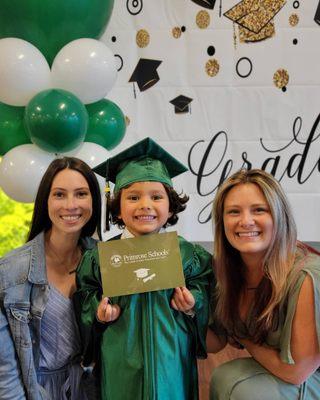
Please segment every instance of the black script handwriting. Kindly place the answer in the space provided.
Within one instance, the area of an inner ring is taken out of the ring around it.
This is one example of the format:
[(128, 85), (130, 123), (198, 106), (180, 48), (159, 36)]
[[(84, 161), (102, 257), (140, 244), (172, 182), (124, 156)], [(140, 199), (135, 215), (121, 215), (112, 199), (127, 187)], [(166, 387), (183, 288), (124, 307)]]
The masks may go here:
[[(296, 176), (298, 184), (302, 184), (306, 182), (316, 170), (320, 173), (320, 148), (319, 143), (315, 147), (315, 143), (320, 137), (320, 113), (314, 123), (306, 140), (301, 139), (300, 135), (302, 131), (302, 118), (298, 117), (294, 120), (293, 127), (293, 137), (286, 145), (276, 149), (272, 149), (267, 147), (262, 138), (260, 138), (260, 144), (262, 149), (267, 153), (276, 155), (273, 157), (263, 158), (261, 165), (253, 165), (249, 158), (247, 151), (241, 152), (240, 168), (260, 168), (269, 172), (280, 181), (286, 176), (292, 179)], [(227, 132), (221, 131), (214, 135), (203, 152), (203, 148), (204, 140), (200, 140), (194, 143), (191, 148), (188, 155), (188, 163), (191, 173), (196, 176), (196, 185), (197, 191), (200, 196), (205, 197), (214, 194), (218, 188), (231, 173), (236, 161), (226, 157), (229, 142)], [(198, 212), (198, 219), (199, 223), (205, 223), (209, 221), (211, 217), (211, 206), (213, 199)], [(314, 146), (313, 156), (316, 155), (316, 162), (307, 172), (306, 168), (312, 145)], [(213, 183), (209, 189), (205, 185), (205, 178), (214, 177), (218, 174), (218, 179), (212, 179)], [(290, 150), (295, 145), (302, 146), (302, 151), (290, 154)], [(286, 162), (284, 153), (289, 153), (289, 158)]]
[[(305, 171), (305, 167), (308, 156), (310, 152), (311, 146), (320, 136), (320, 132), (316, 135), (320, 120), (320, 113), (314, 123), (308, 137), (305, 141), (299, 139), (299, 133), (301, 132), (302, 124), (301, 116), (296, 118), (293, 125), (293, 139), (285, 146), (279, 149), (273, 150), (267, 148), (264, 144), (262, 139), (259, 140), (264, 150), (270, 153), (279, 153), (290, 147), (291, 143), (297, 143), (303, 146), (303, 151), (300, 153), (296, 153), (291, 156), (287, 165), (282, 174), (277, 178), (280, 182), (286, 174), (290, 179), (297, 175), (297, 182), (300, 184), (305, 184), (317, 167), (320, 173), (320, 148), (318, 144), (318, 153), (319, 157), (315, 164), (307, 175), (303, 176)], [(273, 158), (267, 158), (263, 163), (261, 168), (267, 171), (267, 167), (271, 160), (273, 163), (270, 173), (275, 176), (280, 162), (280, 156), (278, 155)], [(294, 170), (294, 162), (300, 160), (300, 161)]]

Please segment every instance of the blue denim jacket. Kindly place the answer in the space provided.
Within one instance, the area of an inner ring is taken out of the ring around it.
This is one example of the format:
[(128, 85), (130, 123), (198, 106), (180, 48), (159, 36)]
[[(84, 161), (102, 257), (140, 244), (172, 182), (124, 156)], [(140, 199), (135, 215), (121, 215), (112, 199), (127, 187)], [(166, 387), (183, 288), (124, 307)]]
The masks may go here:
[[(0, 400), (20, 400), (25, 399), (32, 400), (49, 399), (44, 390), (37, 382), (37, 370), (39, 365), (40, 347), (40, 334), (41, 320), (48, 299), (49, 289), (46, 272), (44, 241), (44, 234), (41, 233), (23, 246), (13, 251), (0, 260)], [(81, 242), (84, 250), (95, 247), (95, 240), (87, 238)]]

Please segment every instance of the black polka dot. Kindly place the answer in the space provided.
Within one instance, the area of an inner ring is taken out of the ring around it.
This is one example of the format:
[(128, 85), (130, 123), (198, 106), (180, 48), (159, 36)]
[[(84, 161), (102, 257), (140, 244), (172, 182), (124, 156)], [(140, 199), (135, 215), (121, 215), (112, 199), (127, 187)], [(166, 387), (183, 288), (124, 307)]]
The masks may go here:
[(182, 26), (181, 29), (182, 32), (185, 32), (186, 31), (186, 27), (184, 26)]
[(298, 9), (300, 5), (299, 1), (295, 0), (293, 3), (293, 8), (297, 9), (297, 7)]
[(209, 46), (207, 50), (207, 54), (210, 56), (213, 56), (215, 53), (215, 47), (213, 46)]
[(111, 40), (113, 41), (111, 42), (116, 42), (116, 40), (117, 40), (115, 36), (112, 36)]
[(287, 88), (286, 87), (282, 87), (282, 91), (285, 92), (286, 92)]
[(297, 39), (293, 39), (293, 43), (295, 46), (298, 42), (298, 40)]

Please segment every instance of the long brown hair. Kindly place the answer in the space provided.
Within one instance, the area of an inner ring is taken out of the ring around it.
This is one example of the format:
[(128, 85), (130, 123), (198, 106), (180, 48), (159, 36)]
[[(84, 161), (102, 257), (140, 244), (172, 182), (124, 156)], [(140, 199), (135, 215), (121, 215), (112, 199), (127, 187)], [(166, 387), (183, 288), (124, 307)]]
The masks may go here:
[(90, 219), (82, 229), (80, 237), (92, 236), (96, 229), (100, 239), (101, 237), (100, 227), (101, 211), (101, 197), (99, 185), (96, 177), (94, 173), (88, 165), (80, 159), (73, 157), (64, 157), (53, 160), (47, 169), (40, 183), (36, 197), (30, 230), (28, 236), (27, 241), (31, 240), (42, 231), (48, 231), (51, 227), (51, 221), (48, 212), (48, 200), (53, 180), (59, 172), (65, 169), (70, 169), (79, 172), (86, 180), (88, 184), (92, 198), (92, 215)]
[(250, 333), (254, 341), (259, 342), (263, 341), (267, 331), (274, 328), (277, 322), (277, 309), (285, 294), (287, 278), (292, 268), (296, 249), (297, 235), (296, 225), (287, 199), (281, 186), (273, 176), (262, 170), (257, 169), (247, 170), (242, 169), (228, 178), (219, 188), (214, 201), (213, 210), (214, 230), (215, 234), (214, 241), (214, 247), (215, 267), (217, 280), (216, 303), (215, 313), (217, 317), (230, 332), (236, 334), (235, 322), (238, 318), (240, 296), (245, 286), (244, 265), (239, 253), (228, 241), (224, 229), (224, 204), (226, 196), (232, 188), (239, 184), (252, 183), (258, 186), (264, 195), (269, 206), (273, 221), (273, 232), (271, 242), (264, 259), (264, 276), (259, 286), (259, 290), (255, 299), (255, 321), (253, 329)]

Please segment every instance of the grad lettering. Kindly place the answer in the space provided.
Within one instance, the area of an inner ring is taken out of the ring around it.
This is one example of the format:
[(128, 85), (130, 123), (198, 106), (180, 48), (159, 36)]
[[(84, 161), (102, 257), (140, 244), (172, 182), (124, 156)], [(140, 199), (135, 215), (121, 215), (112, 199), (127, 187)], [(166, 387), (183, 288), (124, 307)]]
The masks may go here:
[[(242, 151), (240, 162), (226, 157), (229, 142), (227, 133), (223, 131), (216, 133), (210, 141), (206, 148), (204, 148), (204, 140), (200, 140), (194, 143), (191, 148), (188, 155), (188, 161), (190, 172), (196, 176), (196, 186), (198, 194), (203, 197), (209, 196), (214, 194), (223, 181), (232, 173), (239, 168), (260, 168), (269, 172), (280, 181), (286, 176), (291, 179), (296, 178), (298, 184), (304, 184), (314, 174), (320, 172), (320, 154), (319, 150), (320, 134), (320, 113), (314, 123), (309, 134), (305, 140), (302, 139), (302, 117), (297, 117), (293, 124), (293, 137), (286, 145), (280, 148), (272, 149), (265, 144), (262, 138), (260, 138), (260, 146), (265, 152), (273, 155), (262, 159), (261, 165), (254, 165), (250, 160), (250, 156), (247, 151)], [(201, 224), (210, 221), (213, 197), (211, 196), (211, 200), (198, 212), (198, 220)], [(301, 151), (290, 154), (292, 147), (298, 145)], [(233, 168), (235, 164), (238, 168)], [(212, 185), (208, 187), (208, 182)], [(201, 159), (200, 164), (197, 160)]]

